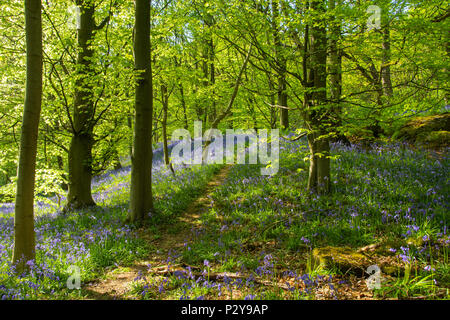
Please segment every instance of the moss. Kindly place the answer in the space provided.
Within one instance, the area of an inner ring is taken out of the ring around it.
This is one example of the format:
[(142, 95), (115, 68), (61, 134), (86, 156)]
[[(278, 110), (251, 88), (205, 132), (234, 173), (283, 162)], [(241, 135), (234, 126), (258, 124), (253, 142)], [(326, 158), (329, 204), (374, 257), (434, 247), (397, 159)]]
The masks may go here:
[(394, 266), (386, 265), (382, 265), (381, 267), (381, 271), (385, 274), (393, 276), (400, 276), (404, 273), (404, 269), (403, 268), (399, 268)]
[(393, 137), (413, 142), (420, 142), (429, 144), (433, 147), (448, 145), (450, 141), (450, 132), (448, 131), (450, 127), (450, 113), (444, 113), (444, 114), (429, 116), (417, 117), (407, 122), (399, 131), (395, 133)]
[(407, 244), (411, 246), (414, 246), (418, 248), (422, 247), (424, 245), (424, 241), (423, 241), (422, 237), (410, 237), (406, 239)]
[(391, 256), (396, 254), (390, 250), (393, 249), (397, 250), (399, 247), (408, 245), (407, 244), (407, 240), (406, 242), (404, 239), (388, 239), (381, 242), (374, 252), (376, 254), (382, 256)]
[(344, 273), (350, 272), (359, 275), (363, 275), (368, 267), (371, 263), (368, 258), (364, 255), (348, 247), (333, 247), (329, 247), (317, 248), (313, 250), (313, 258), (316, 264), (318, 264), (324, 268), (328, 268), (337, 267), (340, 272)]
[(417, 141), (429, 144), (429, 145), (439, 147), (439, 146), (448, 145), (450, 144), (450, 131), (441, 130), (439, 131), (434, 131), (422, 134), (417, 137)]

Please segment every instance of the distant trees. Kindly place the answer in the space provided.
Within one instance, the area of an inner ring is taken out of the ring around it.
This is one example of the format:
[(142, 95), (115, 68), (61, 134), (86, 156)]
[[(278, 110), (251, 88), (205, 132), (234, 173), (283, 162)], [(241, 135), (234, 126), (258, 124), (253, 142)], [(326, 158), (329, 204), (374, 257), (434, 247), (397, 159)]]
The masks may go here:
[(25, 21), (26, 43), (26, 85), (21, 137), (20, 144), (17, 187), (15, 204), (14, 235), (14, 241), (13, 262), (16, 266), (16, 270), (20, 272), (25, 270), (27, 261), (35, 259), (34, 202), (34, 194), (36, 159), (39, 121), (41, 109), (42, 97), (42, 72), (43, 66), (41, 0), (25, 0)]

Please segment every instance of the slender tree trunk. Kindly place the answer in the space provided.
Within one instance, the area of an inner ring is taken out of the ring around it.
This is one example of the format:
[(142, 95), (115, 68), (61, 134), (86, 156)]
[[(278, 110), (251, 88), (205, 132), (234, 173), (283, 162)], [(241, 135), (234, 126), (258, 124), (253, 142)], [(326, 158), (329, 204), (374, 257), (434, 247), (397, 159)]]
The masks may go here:
[(69, 179), (69, 190), (65, 210), (69, 210), (92, 206), (95, 206), (91, 191), (92, 167), (92, 148), (94, 143), (92, 122), (94, 110), (93, 101), (93, 85), (91, 79), (94, 73), (92, 59), (93, 55), (93, 51), (91, 43), (96, 28), (94, 16), (95, 9), (92, 1), (78, 1), (80, 8), (80, 27), (78, 30), (78, 47), (77, 68), (79, 68), (75, 85), (73, 121), (73, 132), (68, 155)]
[(139, 75), (136, 81), (135, 102), (135, 127), (133, 139), (133, 150), (131, 180), (131, 189), (130, 210), (128, 220), (131, 222), (141, 222), (148, 217), (149, 213), (153, 212), (152, 179), (152, 147), (151, 140), (152, 134), (153, 100), (153, 92), (150, 45), (150, 14), (151, 4), (149, 0), (135, 0), (135, 33), (134, 42), (135, 68)]
[(268, 84), (270, 93), (270, 125), (271, 129), (275, 129), (277, 124), (277, 112), (278, 108), (274, 108), (273, 106), (275, 105), (275, 93), (272, 93), (275, 91), (273, 82), (269, 71), (267, 74), (268, 80)]
[(279, 13), (279, 9), (278, 0), (272, 0), (272, 29), (274, 38), (275, 52), (277, 64), (279, 69), (278, 76), (278, 84), (277, 95), (278, 99), (277, 103), (280, 108), (280, 125), (282, 129), (287, 129), (289, 126), (289, 119), (287, 105), (287, 98), (288, 98), (286, 90), (286, 72), (287, 64), (286, 60), (283, 56), (281, 49), (282, 45), (280, 35), (280, 29), (278, 23)]
[(342, 141), (348, 143), (347, 139), (342, 132), (342, 107), (340, 102), (342, 90), (342, 56), (340, 47), (341, 31), (341, 20), (337, 18), (335, 13), (336, 5), (341, 5), (341, 0), (331, 0), (329, 3), (329, 7), (333, 17), (329, 28), (330, 32), (329, 47), (329, 67), (330, 89), (330, 98), (332, 105), (331, 110), (332, 126), (332, 130), (334, 130), (336, 135), (333, 141)]
[(282, 129), (286, 129), (289, 128), (289, 115), (287, 107), (287, 101), (288, 97), (286, 91), (286, 74), (284, 73), (279, 77), (278, 82), (278, 105), (282, 107), (281, 109), (280, 107), (280, 125)]
[(188, 130), (188, 121), (186, 103), (184, 93), (183, 85), (182, 84), (180, 80), (178, 85), (181, 99), (181, 105), (183, 110), (184, 124), (184, 129)]
[[(194, 103), (194, 108), (196, 113), (197, 119), (195, 120), (200, 121), (203, 115), (203, 110), (201, 105), (197, 96), (197, 94), (199, 90), (199, 86), (197, 82), (196, 81), (192, 87), (192, 93), (195, 98)], [(199, 62), (196, 60), (195, 59), (194, 67), (197, 72), (199, 69)], [(193, 58), (197, 59), (197, 55)]]
[(310, 191), (316, 191), (317, 189), (317, 158), (316, 154), (318, 149), (317, 144), (316, 137), (317, 135), (313, 133), (309, 133), (307, 137), (310, 151), (310, 159), (309, 172), (307, 188)]
[(383, 88), (383, 92), (386, 97), (390, 97), (393, 95), (393, 91), (391, 79), (391, 70), (390, 66), (391, 60), (391, 56), (390, 33), (390, 28), (388, 22), (382, 30), (383, 34), (382, 51), (382, 64), (381, 79)]
[[(184, 129), (188, 130), (189, 129), (187, 111), (185, 94), (183, 84), (180, 78), (177, 73), (176, 81), (177, 79), (177, 85), (179, 92), (180, 96), (180, 100), (181, 106), (183, 111)], [(174, 59), (175, 65), (178, 69), (183, 61), (181, 58), (179, 63), (178, 60), (175, 56)]]
[(215, 94), (214, 90), (215, 82), (215, 65), (214, 61), (215, 57), (214, 44), (212, 36), (212, 34), (208, 42), (209, 46), (209, 53), (210, 73), (210, 84), (212, 87), (212, 102), (211, 109), (210, 113), (211, 113), (210, 117), (211, 123), (216, 118), (217, 114), (216, 109)]
[(175, 174), (173, 167), (170, 161), (169, 153), (168, 149), (167, 128), (168, 105), (168, 102), (169, 98), (166, 85), (162, 84), (164, 85), (161, 85), (161, 94), (163, 109), (162, 130), (163, 142), (164, 160), (166, 167), (167, 167), (171, 170), (172, 174)]
[(25, 13), (26, 47), (27, 54), (26, 59), (27, 72), (26, 89), (20, 147), (19, 158), (17, 187), (15, 203), (14, 236), (13, 265), (15, 265), (18, 272), (26, 271), (26, 262), (35, 259), (35, 242), (34, 219), (34, 192), (38, 129), (40, 116), (42, 96), (42, 31), (41, 8), (41, 1), (35, 0), (25, 0)]
[[(211, 125), (211, 129), (217, 129), (220, 122), (232, 113), (232, 107), (237, 96), (241, 82), (242, 77), (246, 69), (250, 56), (252, 48), (251, 44), (245, 58), (243, 65), (242, 65), (234, 86), (233, 91), (227, 106), (225, 110), (219, 115), (215, 119)], [(202, 163), (206, 162), (207, 156), (208, 147), (211, 143), (211, 140), (207, 140), (204, 147), (202, 155)]]
[[(445, 46), (446, 56), (447, 60), (450, 59), (450, 37), (448, 33), (447, 32)], [(450, 104), (450, 94), (448, 90), (446, 90), (444, 98), (446, 105)], [(448, 83), (450, 79), (450, 75), (448, 63), (447, 65), (444, 69), (446, 75), (447, 83)]]

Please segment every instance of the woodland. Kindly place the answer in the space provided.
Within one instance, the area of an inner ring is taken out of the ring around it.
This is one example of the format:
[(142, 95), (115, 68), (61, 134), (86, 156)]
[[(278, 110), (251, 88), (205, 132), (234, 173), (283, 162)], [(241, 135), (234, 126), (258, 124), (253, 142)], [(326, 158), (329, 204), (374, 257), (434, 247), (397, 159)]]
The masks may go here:
[[(447, 1), (431, 0), (41, 0), (0, 0), (0, 299), (5, 300), (376, 300), (399, 299), (448, 300), (450, 287), (449, 245), (450, 203), (449, 159), (450, 125), (449, 59), (450, 51), (450, 10)], [(177, 161), (181, 144), (185, 144), (183, 155), (199, 161)], [(234, 141), (226, 156), (218, 150)]]

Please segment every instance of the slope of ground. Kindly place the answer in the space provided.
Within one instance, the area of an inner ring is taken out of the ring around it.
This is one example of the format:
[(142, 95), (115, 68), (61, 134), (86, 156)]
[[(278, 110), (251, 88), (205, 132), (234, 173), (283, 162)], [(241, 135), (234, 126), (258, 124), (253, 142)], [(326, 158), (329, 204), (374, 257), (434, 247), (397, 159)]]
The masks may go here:
[(155, 249), (150, 252), (147, 259), (135, 262), (131, 265), (126, 267), (118, 267), (109, 272), (104, 280), (91, 282), (83, 289), (88, 293), (88, 297), (96, 299), (126, 299), (128, 294), (132, 289), (133, 282), (144, 274), (155, 271), (163, 271), (167, 269), (167, 258), (172, 250), (182, 248), (190, 239), (190, 237), (199, 225), (201, 214), (206, 210), (210, 202), (209, 195), (226, 177), (229, 167), (223, 167), (207, 184), (201, 195), (191, 203), (187, 209), (182, 214), (171, 221), (170, 225), (163, 226), (158, 229), (156, 234), (152, 232), (156, 229), (145, 227), (138, 230), (139, 236), (149, 242)]

